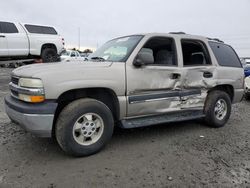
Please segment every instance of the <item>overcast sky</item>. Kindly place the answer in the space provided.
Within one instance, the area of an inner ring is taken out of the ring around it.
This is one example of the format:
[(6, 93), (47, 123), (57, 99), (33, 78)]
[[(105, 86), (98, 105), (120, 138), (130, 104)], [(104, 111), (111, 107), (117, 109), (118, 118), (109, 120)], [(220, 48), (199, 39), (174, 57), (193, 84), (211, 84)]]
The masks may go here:
[(194, 34), (203, 35), (211, 37), (218, 37), (233, 46), (237, 51), (240, 56), (250, 56), (250, 0), (177, 0), (173, 1), (163, 0), (91, 0), (82, 0), (19, 0), (2, 0), (0, 6), (0, 20), (11, 21), (16, 21), (25, 23), (42, 24), (55, 26), (60, 34), (64, 37), (67, 45), (78, 47), (78, 28), (80, 28), (81, 44), (82, 47), (96, 47), (108, 40), (115, 37), (137, 33), (158, 32), (183, 31), (187, 33)]

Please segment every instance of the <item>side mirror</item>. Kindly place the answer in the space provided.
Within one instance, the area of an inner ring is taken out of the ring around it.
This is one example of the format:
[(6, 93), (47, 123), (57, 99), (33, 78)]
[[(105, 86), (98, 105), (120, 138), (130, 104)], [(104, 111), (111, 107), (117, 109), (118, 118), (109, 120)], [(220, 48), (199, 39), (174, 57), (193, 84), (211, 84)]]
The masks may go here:
[(140, 67), (138, 66), (153, 64), (154, 62), (153, 51), (151, 49), (147, 48), (142, 48), (138, 54), (137, 55), (134, 62), (133, 63), (134, 65)]

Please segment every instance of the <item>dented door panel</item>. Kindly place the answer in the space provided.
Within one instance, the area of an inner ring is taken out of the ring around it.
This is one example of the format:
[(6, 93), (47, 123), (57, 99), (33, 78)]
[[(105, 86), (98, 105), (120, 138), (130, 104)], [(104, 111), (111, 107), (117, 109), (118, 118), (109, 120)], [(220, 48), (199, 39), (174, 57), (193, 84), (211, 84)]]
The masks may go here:
[(172, 74), (175, 73), (181, 74), (181, 73), (178, 67), (156, 66), (146, 66), (137, 68), (133, 66), (127, 66), (127, 97), (128, 105), (127, 112), (128, 116), (132, 116), (149, 115), (162, 113), (179, 110), (181, 106), (180, 95), (181, 84), (180, 79), (173, 79)]
[(189, 91), (197, 90), (200, 91), (192, 95), (181, 96), (181, 103), (182, 109), (191, 108), (203, 108), (204, 106), (205, 100), (207, 96), (207, 91), (215, 85), (216, 85), (217, 75), (215, 66), (198, 66), (196, 67), (183, 67), (183, 69), (182, 92)]

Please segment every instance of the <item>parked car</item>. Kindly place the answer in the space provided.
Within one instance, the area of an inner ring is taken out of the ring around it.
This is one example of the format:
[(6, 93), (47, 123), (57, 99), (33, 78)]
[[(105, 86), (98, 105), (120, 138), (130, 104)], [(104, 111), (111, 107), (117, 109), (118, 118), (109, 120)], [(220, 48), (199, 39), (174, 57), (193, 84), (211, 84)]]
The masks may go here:
[(248, 100), (250, 100), (250, 76), (249, 76), (245, 78), (245, 98)]
[(88, 56), (92, 54), (93, 53), (86, 53), (82, 52), (81, 54), (80, 52), (81, 57), (87, 58)]
[(10, 87), (11, 95), (5, 96), (5, 104), (6, 112), (11, 119), (19, 124), (25, 129), (39, 136), (46, 137), (55, 136), (62, 149), (69, 154), (77, 156), (84, 156), (93, 154), (101, 150), (110, 139), (115, 125), (125, 128), (133, 128), (165, 123), (202, 118), (207, 125), (218, 128), (226, 124), (230, 116), (232, 104), (242, 101), (244, 90), (244, 72), (239, 59), (232, 47), (216, 39), (210, 39), (203, 37), (177, 33), (167, 34), (150, 33), (150, 34), (132, 35), (114, 39), (106, 43), (91, 55), (87, 63), (64, 63), (49, 65), (44, 64), (30, 65), (15, 69), (12, 73)]
[(0, 21), (0, 60), (24, 59), (31, 58), (42, 58), (44, 62), (53, 62), (58, 60), (59, 55), (64, 48), (64, 40), (57, 32), (53, 27), (18, 23), (6, 22)]
[(65, 62), (74, 61), (83, 61), (86, 59), (82, 57), (81, 57), (80, 53), (78, 51), (72, 50), (67, 50), (63, 52), (62, 51), (61, 57), (61, 61), (67, 61)]
[(250, 58), (241, 58), (241, 60), (244, 70), (245, 77), (246, 77), (250, 76)]

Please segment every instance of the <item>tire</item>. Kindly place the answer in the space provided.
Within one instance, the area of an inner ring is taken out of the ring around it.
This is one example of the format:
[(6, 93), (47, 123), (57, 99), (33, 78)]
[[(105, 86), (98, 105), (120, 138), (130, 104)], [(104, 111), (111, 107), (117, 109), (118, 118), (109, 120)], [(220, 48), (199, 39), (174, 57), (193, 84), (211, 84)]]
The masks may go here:
[[(79, 157), (91, 155), (96, 153), (100, 151), (107, 143), (111, 139), (113, 132), (114, 126), (114, 122), (112, 113), (108, 107), (103, 103), (99, 101), (92, 99), (85, 98), (87, 99), (79, 99), (67, 105), (62, 111), (59, 115), (56, 123), (55, 132), (57, 141), (61, 147), (67, 154)], [(95, 123), (96, 130), (94, 131), (90, 130), (91, 123)], [(91, 132), (93, 139), (88, 137)], [(97, 128), (98, 126), (99, 123), (99, 128)]]
[(44, 63), (51, 62), (56, 62), (58, 61), (58, 57), (56, 49), (52, 48), (46, 48), (42, 50), (41, 57)]
[[(208, 95), (205, 105), (204, 111), (205, 115), (205, 120), (206, 124), (212, 127), (216, 128), (223, 127), (227, 122), (230, 116), (231, 112), (231, 100), (228, 94), (225, 92), (217, 90), (213, 91), (211, 91)], [(224, 105), (224, 109), (223, 107)]]
[(250, 94), (246, 94), (245, 97), (246, 100), (249, 101), (250, 101)]

